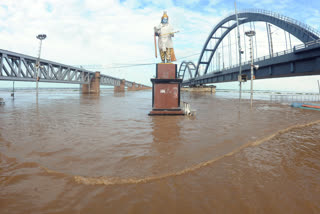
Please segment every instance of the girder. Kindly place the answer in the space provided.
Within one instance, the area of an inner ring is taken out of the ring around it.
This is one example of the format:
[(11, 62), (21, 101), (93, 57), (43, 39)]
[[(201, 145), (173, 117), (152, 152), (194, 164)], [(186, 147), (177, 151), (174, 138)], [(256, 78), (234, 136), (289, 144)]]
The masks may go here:
[[(268, 11), (264, 10), (246, 10), (238, 13), (239, 21), (239, 25), (244, 24), (250, 22), (255, 22), (259, 21), (266, 22), (270, 23), (284, 30), (293, 35), (304, 43), (312, 41), (318, 40), (320, 36), (319, 32), (311, 27), (298, 21), (282, 15)], [(219, 45), (226, 36), (230, 31), (237, 27), (236, 23), (234, 23), (230, 26), (226, 27), (224, 25), (229, 22), (237, 20), (235, 14), (232, 14), (221, 21), (214, 27), (212, 31), (209, 35), (207, 39), (201, 52), (195, 74), (195, 77), (199, 76), (199, 70), (201, 63), (204, 67), (204, 74), (207, 74), (208, 69), (212, 60), (212, 58), (216, 51)], [(211, 39), (215, 39), (216, 42), (213, 48), (209, 47), (208, 46), (211, 40)], [(222, 34), (218, 36), (214, 35), (218, 32), (220, 32), (223, 30)], [(207, 54), (210, 56), (207, 60), (204, 59)]]
[(188, 70), (190, 77), (191, 78), (195, 77), (193, 76), (193, 72), (194, 73), (196, 69), (196, 65), (191, 61), (183, 61), (180, 65), (178, 75), (178, 77), (183, 79), (185, 74), (186, 70)]
[[(36, 64), (37, 58), (35, 57), (24, 55), (22, 54), (0, 49), (0, 80), (17, 81), (36, 81)], [(85, 69), (67, 65), (43, 59), (40, 59), (40, 82), (64, 83), (81, 84), (89, 84), (91, 79), (95, 76), (95, 72), (89, 71)], [(120, 85), (121, 79), (110, 76), (101, 73), (100, 78), (100, 85), (118, 86)], [(129, 81), (125, 81), (125, 85), (129, 87), (133, 86), (133, 82)]]
[[(285, 51), (279, 52), (274, 54), (274, 57), (266, 56), (255, 59), (255, 64), (259, 65), (259, 69), (256, 71), (254, 71), (255, 79), (275, 78), (284, 77), (302, 76), (311, 75), (320, 75), (320, 39), (308, 43), (296, 46), (290, 51)], [(212, 83), (217, 83), (233, 81), (238, 81), (239, 69), (239, 65), (228, 68), (222, 72), (220, 71), (203, 75), (187, 80), (183, 80), (182, 86), (188, 86), (205, 84)], [(251, 80), (250, 62), (246, 62), (242, 64), (242, 74), (246, 75)]]

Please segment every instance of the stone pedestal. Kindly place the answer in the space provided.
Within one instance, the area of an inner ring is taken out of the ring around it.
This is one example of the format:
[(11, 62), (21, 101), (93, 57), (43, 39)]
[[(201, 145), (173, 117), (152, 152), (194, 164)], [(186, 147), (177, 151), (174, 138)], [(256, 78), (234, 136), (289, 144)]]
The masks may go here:
[(149, 115), (153, 116), (154, 115), (184, 115), (184, 113), (180, 107), (180, 87), (183, 79), (177, 79), (177, 65), (170, 63), (161, 63), (156, 65), (156, 78), (152, 79), (151, 80), (153, 86), (152, 89), (153, 90), (152, 97), (152, 106), (153, 108)]
[(95, 94), (99, 94), (100, 92), (100, 72), (95, 72), (95, 74), (93, 78), (91, 80), (90, 85), (88, 84), (82, 84), (82, 93), (85, 94), (91, 93)]

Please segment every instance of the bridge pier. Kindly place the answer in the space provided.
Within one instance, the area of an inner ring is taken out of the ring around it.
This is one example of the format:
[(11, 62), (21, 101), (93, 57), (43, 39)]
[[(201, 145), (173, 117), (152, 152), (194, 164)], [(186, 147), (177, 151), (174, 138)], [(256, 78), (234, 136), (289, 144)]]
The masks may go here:
[(132, 86), (127, 88), (129, 92), (130, 91), (136, 91), (137, 90), (136, 83), (132, 83)]
[(151, 87), (147, 87), (140, 84), (139, 87), (138, 91), (139, 90), (142, 90), (151, 89)]
[(138, 84), (136, 88), (136, 90), (143, 90), (144, 89), (142, 85), (140, 84)]
[(90, 94), (88, 93), (99, 94), (100, 92), (100, 72), (95, 72), (95, 74), (93, 78), (91, 80), (90, 84), (82, 84), (82, 94)]
[(147, 88), (143, 86), (144, 85), (139, 84), (138, 89), (139, 90), (145, 90)]
[(144, 86), (142, 86), (142, 90), (147, 90), (152, 89), (152, 87)]
[(120, 86), (114, 86), (114, 92), (125, 92), (125, 79), (122, 79), (120, 82)]

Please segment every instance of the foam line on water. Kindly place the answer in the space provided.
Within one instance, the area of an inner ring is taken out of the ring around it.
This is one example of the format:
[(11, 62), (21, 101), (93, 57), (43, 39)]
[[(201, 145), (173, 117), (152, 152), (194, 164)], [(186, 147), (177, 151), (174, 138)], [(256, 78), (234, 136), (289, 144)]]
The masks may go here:
[(134, 184), (147, 183), (171, 177), (179, 176), (187, 174), (193, 172), (202, 168), (208, 166), (225, 157), (231, 156), (250, 146), (256, 146), (261, 144), (274, 138), (275, 137), (290, 131), (297, 128), (302, 128), (314, 125), (320, 123), (320, 119), (316, 121), (305, 124), (299, 125), (294, 125), (284, 129), (280, 130), (273, 134), (269, 136), (263, 138), (256, 141), (250, 142), (222, 156), (203, 162), (173, 173), (169, 173), (161, 175), (149, 176), (142, 178), (129, 178), (107, 177), (105, 176), (95, 177), (76, 175), (72, 175), (49, 169), (45, 167), (38, 164), (37, 163), (38, 167), (45, 171), (47, 174), (61, 177), (69, 177), (74, 181), (79, 184), (90, 185), (113, 185), (130, 184)]
[(256, 146), (261, 144), (274, 138), (275, 137), (297, 128), (302, 128), (314, 125), (315, 124), (320, 123), (320, 120), (319, 120), (305, 124), (299, 125), (294, 125), (276, 132), (276, 133), (253, 142), (250, 142), (222, 156), (198, 164), (174, 173), (170, 173), (157, 176), (150, 176), (143, 178), (127, 178), (105, 177), (103, 176), (99, 177), (75, 176), (73, 177), (75, 182), (80, 184), (91, 185), (112, 185), (129, 184), (133, 184), (146, 183), (170, 177), (178, 176), (193, 172), (197, 170), (212, 164), (221, 159), (228, 156), (231, 156), (250, 146)]

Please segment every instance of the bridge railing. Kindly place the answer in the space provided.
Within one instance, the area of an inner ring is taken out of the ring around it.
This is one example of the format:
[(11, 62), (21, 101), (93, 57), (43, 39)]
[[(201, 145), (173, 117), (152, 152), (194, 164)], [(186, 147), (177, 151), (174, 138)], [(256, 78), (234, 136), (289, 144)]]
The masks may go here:
[[(297, 50), (301, 50), (301, 49), (313, 47), (320, 46), (320, 39), (312, 41), (302, 44), (295, 46), (291, 49), (289, 49), (271, 54), (260, 57), (254, 59), (254, 62), (257, 62), (266, 60), (271, 58), (280, 56), (292, 53), (296, 51)], [(227, 70), (238, 67), (241, 65), (239, 64), (234, 64), (236, 65), (229, 66), (219, 70), (214, 70), (207, 74), (218, 73), (222, 72), (225, 70)], [(242, 65), (250, 65), (251, 61), (249, 60), (250, 61), (245, 61), (240, 64)], [(203, 75), (201, 76), (205, 76), (207, 75)]]
[(307, 30), (320, 37), (320, 32), (314, 28), (306, 24), (294, 19), (283, 15), (275, 12), (262, 9), (245, 9), (240, 11), (242, 13), (250, 12), (253, 13), (259, 13), (271, 16), (285, 21), (299, 26)]
[[(319, 31), (312, 27), (304, 23), (289, 17), (283, 15), (276, 12), (266, 10), (262, 9), (243, 9), (238, 11), (238, 15), (240, 13), (258, 13), (274, 17), (299, 26), (308, 31), (320, 37), (320, 31)], [(233, 13), (229, 13), (225, 18), (226, 18), (235, 14), (232, 12)]]
[(320, 95), (318, 94), (273, 94), (271, 95), (270, 96), (270, 100), (273, 102), (287, 103), (298, 102), (320, 102)]
[(311, 47), (319, 46), (320, 44), (320, 39), (318, 40), (311, 41), (300, 45), (295, 46), (294, 49), (294, 50), (298, 50), (306, 48)]
[[(290, 23), (293, 24), (297, 25), (306, 30), (310, 32), (311, 32), (319, 37), (320, 37), (320, 32), (314, 28), (304, 23), (289, 17), (283, 15), (276, 12), (266, 10), (262, 9), (241, 9), (243, 10), (239, 10), (238, 13), (258, 13), (274, 17)], [(227, 17), (228, 17), (235, 14), (233, 13), (229, 13)]]
[[(0, 80), (15, 81), (37, 81), (37, 74), (36, 65), (38, 58), (18, 53), (0, 49)], [(87, 70), (83, 68), (79, 68), (43, 59), (40, 59), (39, 64), (40, 64), (38, 72), (39, 72), (39, 77), (41, 82), (63, 83), (82, 84), (90, 84), (91, 81), (95, 74), (95, 72)], [(100, 74), (100, 85), (118, 86), (120, 85), (121, 79), (103, 74)], [(134, 82), (126, 81), (126, 86), (131, 87)], [(147, 86), (138, 84), (142, 86)]]
[(40, 65), (37, 71), (37, 58), (5, 50), (0, 50), (0, 80), (19, 81), (36, 81), (38, 76), (37, 73), (38, 71), (39, 75), (40, 81), (47, 82), (66, 83), (70, 83), (85, 84), (89, 82), (94, 74), (93, 72), (59, 63), (56, 63), (48, 60), (40, 59), (39, 63)]

